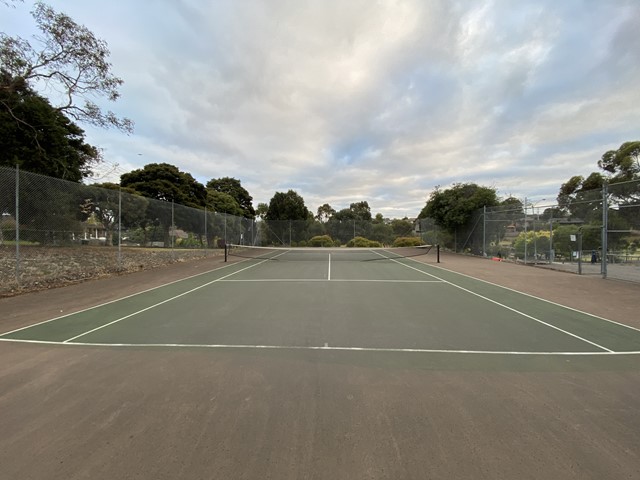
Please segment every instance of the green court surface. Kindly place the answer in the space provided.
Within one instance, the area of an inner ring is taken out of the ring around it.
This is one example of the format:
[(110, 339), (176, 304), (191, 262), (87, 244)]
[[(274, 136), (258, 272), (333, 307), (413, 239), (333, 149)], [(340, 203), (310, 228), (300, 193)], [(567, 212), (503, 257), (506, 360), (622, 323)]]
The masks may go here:
[(377, 260), (360, 260), (357, 256), (341, 258), (341, 252), (328, 250), (315, 253), (308, 259), (296, 252), (281, 251), (274, 259), (248, 259), (105, 304), (0, 334), (1, 341), (79, 345), (102, 345), (226, 349), (321, 350), (424, 353), (581, 356), (640, 354), (640, 330), (463, 275), (454, 273), (411, 258), (381, 258), (385, 251), (376, 252)]

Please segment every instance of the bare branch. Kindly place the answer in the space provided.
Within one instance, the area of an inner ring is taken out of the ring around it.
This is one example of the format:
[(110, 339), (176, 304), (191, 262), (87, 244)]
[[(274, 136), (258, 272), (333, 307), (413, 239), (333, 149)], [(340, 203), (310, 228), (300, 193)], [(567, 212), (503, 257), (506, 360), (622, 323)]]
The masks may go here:
[[(110, 55), (106, 42), (95, 37), (93, 33), (84, 26), (78, 24), (65, 14), (57, 13), (50, 7), (38, 1), (32, 14), (42, 35), (34, 37), (40, 47), (38, 53), (29, 42), (19, 37), (13, 38), (0, 32), (0, 66), (3, 80), (0, 84), (1, 90), (16, 91), (17, 86), (16, 82), (32, 85), (42, 82), (54, 90), (62, 93), (64, 99), (61, 104), (53, 103), (54, 108), (72, 115), (76, 120), (105, 128), (114, 127), (127, 133), (133, 131), (133, 122), (125, 118), (119, 118), (112, 112), (104, 112), (94, 103), (87, 98), (88, 95), (102, 97), (112, 102), (119, 98), (118, 88), (123, 84), (123, 80), (112, 74), (108, 59)], [(81, 108), (77, 104), (85, 102), (85, 106)]]

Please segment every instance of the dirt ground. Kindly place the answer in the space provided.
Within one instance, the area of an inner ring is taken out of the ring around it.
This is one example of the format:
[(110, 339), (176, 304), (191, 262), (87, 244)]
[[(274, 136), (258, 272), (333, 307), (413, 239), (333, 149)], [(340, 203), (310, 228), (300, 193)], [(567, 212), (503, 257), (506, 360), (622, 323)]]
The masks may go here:
[[(0, 343), (0, 479), (300, 479), (461, 479), (640, 478), (640, 358), (501, 359), (465, 358), (434, 355), (393, 356), (368, 352), (261, 352), (237, 350), (135, 349)], [(639, 285), (473, 258), (444, 255), (440, 266), (638, 327)], [(224, 265), (219, 258), (210, 258), (0, 300), (0, 332), (97, 304)]]

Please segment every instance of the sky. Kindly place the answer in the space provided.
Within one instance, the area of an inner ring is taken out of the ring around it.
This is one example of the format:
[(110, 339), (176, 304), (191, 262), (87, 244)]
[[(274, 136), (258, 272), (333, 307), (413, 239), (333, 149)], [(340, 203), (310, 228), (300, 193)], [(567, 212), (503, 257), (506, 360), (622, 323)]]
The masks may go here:
[[(553, 202), (561, 185), (571, 177), (594, 172), (603, 153), (640, 137), (640, 2), (636, 0), (272, 0), (112, 0), (108, 2), (81, 0), (51, 0), (44, 2), (88, 28), (110, 46), (112, 73), (124, 80), (117, 103), (97, 101), (101, 106), (135, 122), (133, 134), (84, 126), (87, 142), (102, 149), (104, 160), (95, 181), (119, 181), (119, 175), (151, 163), (171, 163), (204, 184), (212, 178), (237, 177), (257, 203), (268, 203), (275, 192), (297, 191), (313, 213), (325, 202), (337, 210), (367, 200), (373, 212), (391, 218), (416, 217), (435, 188), (470, 182), (496, 189), (501, 198), (513, 196), (541, 204)], [(0, 30), (32, 41), (36, 25), (29, 13), (34, 3), (26, 0), (10, 9), (0, 4)]]

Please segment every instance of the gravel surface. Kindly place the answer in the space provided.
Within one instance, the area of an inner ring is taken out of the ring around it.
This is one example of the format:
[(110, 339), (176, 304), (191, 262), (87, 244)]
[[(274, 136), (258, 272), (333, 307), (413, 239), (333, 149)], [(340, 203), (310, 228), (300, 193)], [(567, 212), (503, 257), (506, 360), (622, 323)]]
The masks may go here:
[(20, 284), (16, 280), (16, 256), (14, 248), (0, 248), (0, 296), (8, 296), (70, 285), (88, 280), (132, 273), (138, 271), (152, 269), (179, 262), (183, 262), (210, 256), (222, 255), (220, 251), (195, 249), (189, 250), (126, 248), (121, 249), (119, 261), (117, 248), (95, 246), (83, 246), (79, 247), (56, 247), (52, 248), (34, 247), (22, 247), (20, 251)]

